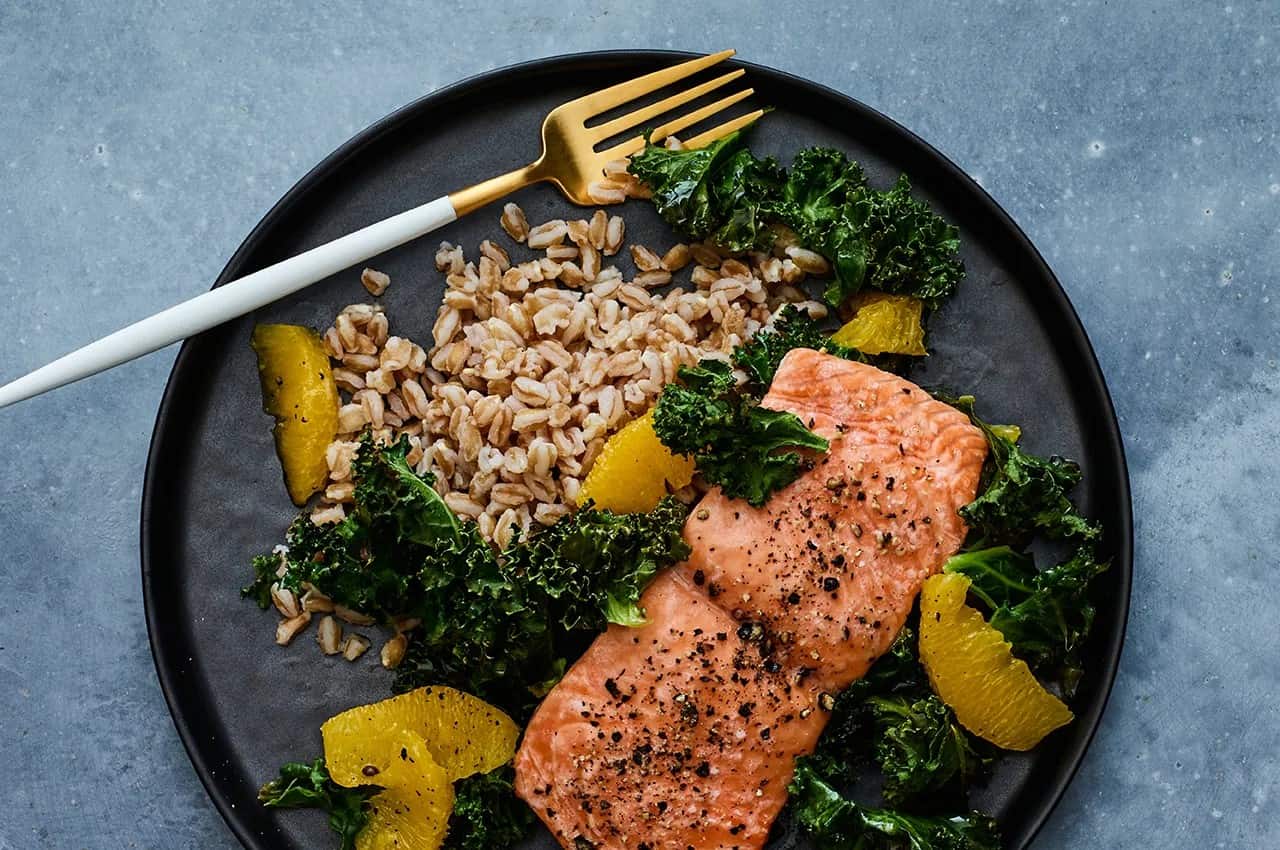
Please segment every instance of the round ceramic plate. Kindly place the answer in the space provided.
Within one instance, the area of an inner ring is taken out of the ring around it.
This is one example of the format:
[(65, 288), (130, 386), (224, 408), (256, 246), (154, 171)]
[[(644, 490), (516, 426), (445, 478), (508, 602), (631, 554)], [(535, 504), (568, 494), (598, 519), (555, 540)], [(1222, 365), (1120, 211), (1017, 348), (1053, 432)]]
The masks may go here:
[[(142, 567), (149, 631), (160, 683), (196, 771), (235, 835), (251, 850), (317, 850), (338, 844), (316, 812), (268, 812), (256, 802), (257, 790), (283, 762), (320, 754), (319, 724), (338, 710), (389, 696), (389, 677), (371, 653), (358, 664), (319, 654), (309, 633), (291, 650), (273, 644), (275, 616), (238, 597), (253, 557), (278, 543), (295, 512), (286, 495), (261, 399), (249, 335), (256, 321), (295, 322), (323, 329), (345, 304), (369, 300), (354, 270), (335, 276), (275, 305), (187, 341), (179, 353), (159, 411), (146, 474), (141, 530)], [(801, 146), (826, 145), (841, 148), (863, 163), (872, 182), (883, 187), (905, 171), (919, 193), (960, 228), (968, 279), (930, 324), (932, 354), (909, 377), (922, 384), (973, 391), (988, 419), (1021, 423), (1030, 450), (1078, 458), (1086, 476), (1077, 496), (1084, 511), (1106, 524), (1112, 569), (1096, 583), (1098, 617), (1087, 651), (1087, 674), (1074, 705), (1078, 720), (1029, 755), (1009, 755), (971, 802), (999, 819), (1009, 848), (1026, 846), (1070, 781), (1098, 725), (1119, 659), (1129, 597), (1132, 558), (1131, 507), (1122, 446), (1110, 398), (1084, 330), (1054, 276), (1018, 227), (969, 177), (909, 131), (845, 95), (768, 68), (732, 62), (745, 68), (758, 100), (775, 108), (750, 134), (752, 149), (787, 159)], [(218, 280), (229, 280), (447, 192), (516, 167), (535, 155), (541, 119), (553, 106), (589, 91), (689, 57), (666, 52), (611, 52), (548, 59), (491, 72), (429, 95), (366, 129), (317, 166), (274, 207), (240, 247)], [(445, 284), (431, 260), (441, 238), (469, 247), (498, 233), (499, 204), (370, 262), (395, 281), (383, 299), (395, 334), (426, 340)], [(663, 247), (677, 241), (647, 203), (625, 205), (628, 240)], [(576, 212), (553, 188), (542, 184), (515, 195), (532, 223)], [(773, 846), (804, 846), (785, 828), (780, 828)], [(540, 834), (532, 846), (553, 847), (549, 834)]]

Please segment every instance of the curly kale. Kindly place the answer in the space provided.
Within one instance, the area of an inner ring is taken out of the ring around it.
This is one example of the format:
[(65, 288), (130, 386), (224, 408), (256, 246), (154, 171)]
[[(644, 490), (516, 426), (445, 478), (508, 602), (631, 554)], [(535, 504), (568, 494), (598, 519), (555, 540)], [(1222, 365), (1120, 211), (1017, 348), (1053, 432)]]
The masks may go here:
[(835, 279), (825, 294), (836, 306), (864, 287), (921, 298), (933, 307), (954, 292), (965, 271), (958, 257), (959, 231), (935, 214), (926, 203), (913, 197), (905, 174), (885, 192), (870, 187), (860, 166), (838, 150), (814, 147), (798, 152), (789, 171), (781, 168), (772, 158), (758, 159), (746, 148), (739, 132), (699, 149), (674, 151), (651, 143), (631, 159), (630, 171), (653, 191), (653, 202), (661, 216), (676, 230), (690, 239), (707, 239), (730, 250), (768, 249), (778, 236), (774, 225), (787, 225), (797, 234), (801, 245), (821, 254), (831, 262)]
[(775, 315), (771, 327), (757, 331), (751, 338), (737, 347), (732, 354), (733, 363), (747, 373), (752, 387), (763, 391), (769, 387), (783, 358), (793, 349), (802, 348), (816, 350), (851, 360), (864, 361), (866, 357), (856, 350), (835, 343), (817, 322), (800, 313), (794, 305), (788, 304)]
[(874, 696), (866, 699), (866, 706), (872, 716), (876, 731), (874, 755), (885, 776), (884, 797), (890, 805), (899, 805), (926, 794), (954, 788), (964, 789), (972, 779), (985, 773), (992, 760), (958, 724), (952, 711), (933, 694), (915, 699), (904, 696)]
[(681, 533), (688, 508), (674, 498), (667, 497), (650, 513), (620, 514), (585, 507), (506, 553), (506, 569), (537, 594), (548, 612), (552, 612), (556, 627), (565, 631), (602, 631), (609, 622), (631, 627), (645, 624), (646, 618), (638, 598), (658, 570), (684, 559), (691, 552)]
[(813, 755), (808, 758), (810, 769), (827, 781), (841, 786), (854, 782), (858, 766), (874, 761), (885, 776), (884, 796), (891, 805), (902, 805), (942, 791), (949, 796), (961, 795), (973, 781), (984, 775), (992, 762), (987, 747), (964, 731), (958, 724), (952, 711), (932, 694), (925, 672), (918, 659), (915, 629), (904, 627), (892, 646), (867, 672), (838, 696), (828, 724)]
[(650, 143), (630, 160), (630, 171), (653, 191), (653, 202), (659, 213), (677, 232), (692, 239), (712, 238), (717, 244), (734, 251), (769, 247), (775, 237), (766, 227), (770, 204), (780, 194), (786, 174), (773, 158), (757, 159), (745, 148), (742, 133), (733, 133), (704, 147), (690, 150), (672, 150)]
[(945, 572), (962, 573), (971, 580), (970, 594), (978, 598), (989, 611), (989, 621), (1011, 644), (1015, 655), (1027, 661), (1032, 668), (1057, 679), (1068, 697), (1074, 695), (1083, 672), (1081, 652), (1095, 617), (1095, 609), (1088, 597), (1089, 582), (1109, 567), (1109, 562), (1098, 559), (1093, 545), (1082, 545), (1068, 560), (1043, 570), (1037, 570), (1030, 554), (1018, 552), (1006, 546), (963, 552), (951, 557), (944, 566)]
[(796, 480), (807, 462), (796, 448), (826, 452), (829, 441), (812, 433), (795, 414), (762, 408), (754, 396), (738, 390), (731, 366), (723, 361), (703, 360), (695, 367), (682, 367), (679, 373), (680, 383), (668, 384), (659, 399), (654, 416), (654, 428), (659, 438), (672, 452), (693, 457), (698, 470), (708, 482), (719, 485), (726, 496), (743, 499), (753, 506), (762, 506), (772, 492)]
[(254, 577), (253, 581), (241, 589), (242, 597), (253, 599), (261, 609), (266, 610), (271, 604), (271, 588), (278, 580), (277, 571), (281, 565), (281, 559), (279, 555), (273, 553), (256, 556), (252, 559), (251, 566)]
[(900, 812), (864, 806), (843, 797), (810, 766), (806, 759), (798, 759), (790, 790), (792, 810), (797, 820), (825, 850), (999, 850), (1001, 843), (994, 820), (978, 813), (952, 817), (911, 815)]
[(513, 544), (501, 557), (481, 538), (474, 524), (457, 520), (434, 490), (430, 475), (415, 473), (406, 462), (407, 440), (381, 446), (367, 434), (363, 436), (352, 468), (356, 485), (351, 513), (339, 523), (317, 525), (304, 513), (288, 528), (284, 576), (276, 577), (280, 556), (255, 558), (255, 581), (243, 591), (261, 604), (269, 604), (270, 586), (276, 582), (300, 594), (307, 583), (336, 602), (390, 625), (402, 617), (419, 620), (393, 686), (401, 691), (423, 684), (449, 684), (498, 705), (517, 718), (525, 717), (591, 637), (611, 621), (631, 625), (644, 621), (637, 599), (656, 571), (682, 559), (688, 551), (680, 533), (686, 508), (670, 499), (649, 514), (619, 515), (591, 509), (579, 511), (547, 530)]
[(1094, 541), (1101, 536), (1101, 526), (1080, 515), (1068, 494), (1081, 481), (1081, 470), (1075, 462), (1058, 456), (1040, 457), (1023, 451), (1011, 437), (1007, 428), (989, 425), (976, 415), (974, 396), (951, 397), (937, 393), (939, 398), (965, 413), (987, 438), (990, 454), (984, 468), (978, 497), (959, 512), (984, 545), (1006, 544), (1025, 544), (1035, 533), (1056, 540)]
[(280, 769), (278, 778), (262, 786), (259, 792), (259, 802), (270, 808), (317, 808), (327, 813), (330, 828), (342, 838), (341, 850), (355, 850), (356, 836), (368, 822), (370, 815), (369, 799), (383, 789), (373, 785), (347, 788), (332, 782), (322, 757), (310, 763), (297, 762), (284, 764)]
[(477, 774), (459, 781), (455, 784), (455, 797), (447, 835), (442, 850), (500, 850), (514, 846), (531, 833), (536, 821), (533, 811), (514, 795), (514, 769), (508, 764), (487, 773)]

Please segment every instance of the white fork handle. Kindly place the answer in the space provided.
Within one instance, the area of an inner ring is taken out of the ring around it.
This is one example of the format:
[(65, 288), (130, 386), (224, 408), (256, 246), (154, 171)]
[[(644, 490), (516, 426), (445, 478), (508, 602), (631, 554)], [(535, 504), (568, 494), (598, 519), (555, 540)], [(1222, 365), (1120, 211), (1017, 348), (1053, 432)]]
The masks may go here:
[(270, 303), (333, 274), (454, 221), (458, 215), (447, 195), (235, 280), (133, 324), (58, 359), (0, 388), (0, 408), (105, 370), (211, 328)]

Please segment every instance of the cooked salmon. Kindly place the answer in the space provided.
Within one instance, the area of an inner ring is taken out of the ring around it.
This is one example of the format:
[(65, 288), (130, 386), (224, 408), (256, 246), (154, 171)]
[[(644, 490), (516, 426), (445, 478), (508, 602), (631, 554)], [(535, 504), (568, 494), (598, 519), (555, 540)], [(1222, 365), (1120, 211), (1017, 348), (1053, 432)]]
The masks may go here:
[(762, 405), (795, 413), (813, 430), (830, 441), (829, 452), (815, 459), (814, 468), (775, 494), (761, 510), (710, 491), (686, 524), (685, 536), (694, 551), (681, 568), (726, 610), (762, 625), (777, 641), (783, 663), (808, 669), (833, 692), (862, 676), (895, 639), (922, 585), (963, 542), (967, 530), (956, 510), (974, 498), (987, 448), (985, 438), (968, 417), (904, 379), (870, 366), (799, 348), (785, 357)]
[(774, 815), (784, 804), (794, 756), (811, 751), (825, 723), (813, 684), (793, 685), (791, 673), (761, 653), (761, 641), (677, 572), (669, 570), (655, 580), (641, 597), (650, 622), (639, 628), (611, 626), (553, 689), (531, 720), (516, 758), (516, 788), (566, 848), (576, 850), (579, 837), (595, 848), (743, 848), (763, 846)]
[(906, 381), (872, 367), (798, 349), (784, 359), (763, 404), (795, 413), (831, 443), (829, 452), (815, 457), (811, 468), (758, 509), (711, 491), (689, 516), (684, 535), (694, 550), (687, 562), (657, 577), (641, 598), (650, 622), (639, 628), (610, 627), (576, 663), (536, 710), (516, 758), (516, 789), (568, 850), (745, 850), (762, 847), (783, 803), (795, 756), (813, 751), (833, 695), (858, 677), (890, 646), (923, 583), (962, 542), (966, 531), (956, 509), (973, 499), (986, 449), (984, 438), (965, 416)]

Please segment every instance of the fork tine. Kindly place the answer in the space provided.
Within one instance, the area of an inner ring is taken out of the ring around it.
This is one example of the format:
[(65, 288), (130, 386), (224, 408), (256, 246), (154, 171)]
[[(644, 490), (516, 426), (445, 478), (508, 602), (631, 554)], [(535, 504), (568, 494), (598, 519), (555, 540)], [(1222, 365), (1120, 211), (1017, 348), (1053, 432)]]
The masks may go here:
[(731, 49), (701, 57), (629, 80), (579, 98), (565, 105), (583, 110), (584, 119), (622, 105), (634, 99), (676, 82), (733, 56), (737, 52)]
[(650, 119), (670, 111), (710, 92), (744, 75), (746, 70), (738, 69), (709, 81), (672, 95), (662, 100), (595, 127), (588, 130), (596, 141), (600, 141), (633, 128)]
[[(651, 137), (653, 141), (657, 142), (686, 128), (692, 126), (750, 96), (754, 93), (754, 89), (749, 88), (728, 96), (670, 121), (654, 129)], [(753, 121), (764, 113), (758, 110), (744, 117), (750, 120), (736, 119), (697, 137), (705, 144)], [(643, 136), (636, 136), (609, 149), (600, 154), (605, 160), (615, 160), (639, 151), (644, 145)], [(734, 128), (716, 133), (723, 127), (727, 127), (734, 123)], [(684, 147), (692, 147), (687, 142)]]
[(691, 149), (702, 147), (731, 133), (746, 127), (753, 123), (765, 114), (765, 110), (758, 109), (712, 128), (683, 143), (685, 147)]

